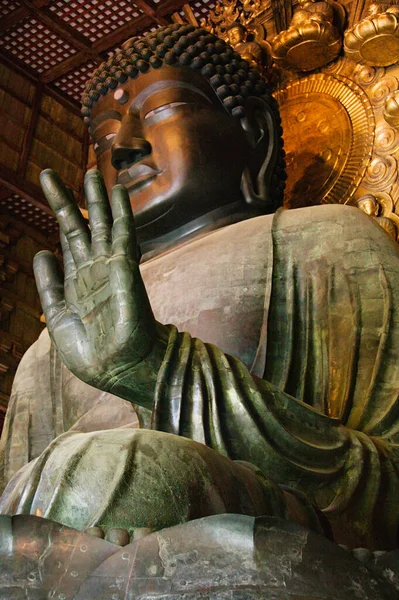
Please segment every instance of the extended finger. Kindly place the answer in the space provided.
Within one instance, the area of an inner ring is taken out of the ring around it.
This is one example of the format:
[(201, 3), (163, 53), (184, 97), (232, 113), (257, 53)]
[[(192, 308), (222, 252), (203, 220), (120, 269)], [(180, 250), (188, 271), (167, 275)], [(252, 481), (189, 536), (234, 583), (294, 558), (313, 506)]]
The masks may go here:
[(134, 218), (128, 193), (125, 187), (121, 185), (116, 185), (112, 190), (112, 204), (111, 202), (113, 220), (112, 237), (112, 252), (113, 256), (121, 254), (135, 261), (137, 260), (137, 255), (136, 232)]
[(90, 260), (91, 253), (90, 248), (90, 234), (86, 223), (78, 207), (71, 191), (66, 188), (56, 173), (50, 169), (47, 169), (40, 174), (40, 180), (42, 188), (47, 200), (55, 213), (61, 229), (67, 239), (76, 267), (80, 266)]
[(87, 202), (91, 232), (92, 248), (93, 257), (104, 256), (110, 256), (112, 239), (111, 236), (112, 220), (107, 191), (101, 173), (97, 170), (92, 169), (87, 172), (85, 178), (85, 194)]
[(76, 285), (75, 286), (76, 278), (76, 268), (69, 246), (68, 242), (64, 234), (60, 230), (60, 238), (62, 250), (64, 269), (64, 291), (66, 307), (76, 311), (77, 302)]
[(57, 261), (54, 255), (48, 251), (42, 251), (35, 255), (33, 265), (36, 283), (40, 298), (42, 307), (46, 320), (49, 331), (52, 332), (55, 323), (58, 319), (65, 311), (65, 304), (63, 280), (59, 271)]
[(76, 274), (76, 268), (70, 248), (66, 237), (61, 230), (60, 233), (60, 239), (62, 251), (63, 258), (64, 272), (64, 278), (68, 279), (72, 277)]

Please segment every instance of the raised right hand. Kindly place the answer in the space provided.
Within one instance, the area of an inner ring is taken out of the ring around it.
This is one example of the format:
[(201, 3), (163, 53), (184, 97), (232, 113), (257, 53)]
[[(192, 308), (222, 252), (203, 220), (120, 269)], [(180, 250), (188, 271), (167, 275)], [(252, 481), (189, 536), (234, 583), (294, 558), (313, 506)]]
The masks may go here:
[(128, 194), (124, 186), (116, 185), (112, 191), (112, 215), (102, 175), (97, 171), (89, 171), (85, 178), (85, 192), (88, 206), (90, 230), (83, 218), (70, 190), (65, 187), (53, 171), (47, 170), (41, 173), (41, 184), (46, 197), (57, 217), (61, 231), (65, 276), (63, 283), (56, 259), (50, 251), (39, 252), (34, 259), (34, 270), (38, 289), (49, 332), (64, 363), (77, 377), (94, 386), (108, 391), (112, 389), (116, 381), (142, 362), (152, 353), (157, 340), (157, 324), (153, 315), (136, 259), (136, 241), (134, 221)]

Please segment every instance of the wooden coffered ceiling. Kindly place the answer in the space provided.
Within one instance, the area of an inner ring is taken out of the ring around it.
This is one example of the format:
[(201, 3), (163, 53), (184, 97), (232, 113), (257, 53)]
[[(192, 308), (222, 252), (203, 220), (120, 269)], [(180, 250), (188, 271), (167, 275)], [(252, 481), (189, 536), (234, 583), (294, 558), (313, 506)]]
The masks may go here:
[[(0, 50), (4, 57), (14, 64), (25, 70), (44, 84), (56, 88), (72, 102), (78, 103), (86, 80), (93, 69), (107, 58), (108, 54), (131, 36), (146, 33), (171, 22), (173, 13), (181, 11), (186, 0), (106, 0), (0, 0)], [(214, 0), (195, 0), (190, 3), (194, 14), (199, 22), (215, 5)]]
[[(184, 0), (48, 0), (0, 0), (0, 213), (11, 213), (18, 219), (22, 219), (35, 229), (56, 239), (58, 227), (38, 184), (38, 175), (41, 169), (49, 166), (56, 168), (82, 201), (82, 181), (87, 162), (88, 136), (75, 120), (80, 118), (80, 98), (90, 73), (128, 38), (149, 32), (180, 18), (199, 23), (215, 5), (215, 0), (191, 0), (190, 5)], [(73, 128), (60, 109), (61, 104), (65, 113), (70, 115), (70, 120), (75, 122)], [(72, 148), (76, 142), (81, 148)], [(60, 170), (65, 166), (65, 174)]]

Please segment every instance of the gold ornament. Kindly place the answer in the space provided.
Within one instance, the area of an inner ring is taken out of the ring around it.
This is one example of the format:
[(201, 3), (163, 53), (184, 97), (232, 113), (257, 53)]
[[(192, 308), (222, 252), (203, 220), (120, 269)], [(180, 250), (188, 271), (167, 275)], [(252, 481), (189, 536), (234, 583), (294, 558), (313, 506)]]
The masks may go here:
[(396, 225), (394, 221), (390, 218), (388, 216), (380, 215), (381, 209), (382, 208), (378, 200), (375, 196), (370, 194), (367, 194), (358, 199), (356, 203), (359, 209), (369, 216), (396, 241), (398, 236), (398, 230)]
[(394, 127), (399, 127), (399, 90), (398, 90), (390, 94), (385, 98), (384, 109), (384, 118), (387, 123)]
[(255, 19), (267, 9), (266, 0), (243, 0), (240, 2), (237, 0), (216, 3), (215, 9), (210, 11), (208, 18), (201, 21), (201, 27), (217, 35), (226, 41), (246, 60), (253, 66), (257, 67), (268, 79), (268, 69), (271, 63), (271, 49), (270, 45), (266, 40), (266, 30), (262, 25), (255, 23)]
[(316, 74), (288, 84), (275, 94), (280, 110), (283, 125), (288, 177), (286, 192), (286, 207), (293, 208), (323, 203), (347, 203), (356, 191), (365, 174), (373, 149), (375, 122), (372, 106), (364, 91), (352, 81), (342, 76), (332, 76), (325, 74)]
[(377, 4), (372, 4), (366, 17), (354, 26), (345, 32), (344, 41), (344, 45), (346, 56), (357, 63), (373, 66), (388, 66), (393, 64), (399, 60), (399, 7), (395, 6), (390, 6), (385, 12), (376, 12), (382, 8)]
[(271, 51), (270, 44), (265, 41), (259, 42), (254, 40), (249, 42), (249, 33), (246, 27), (240, 23), (233, 23), (227, 30), (227, 38), (230, 44), (234, 49), (238, 53), (253, 66), (257, 67), (262, 71), (271, 65)]
[[(278, 34), (272, 42), (272, 57), (278, 65), (284, 68), (306, 71), (311, 71), (327, 64), (336, 58), (341, 50), (342, 44), (341, 34), (339, 29), (342, 25), (344, 16), (343, 7), (336, 2), (328, 2), (324, 0), (299, 0), (299, 8), (294, 15), (289, 28)], [(335, 23), (339, 24), (338, 28)]]

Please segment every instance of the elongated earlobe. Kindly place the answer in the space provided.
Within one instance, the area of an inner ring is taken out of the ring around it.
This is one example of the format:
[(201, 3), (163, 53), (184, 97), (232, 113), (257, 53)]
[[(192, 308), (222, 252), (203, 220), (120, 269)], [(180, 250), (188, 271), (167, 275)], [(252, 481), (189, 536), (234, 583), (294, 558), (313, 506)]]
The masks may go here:
[(277, 126), (271, 108), (266, 101), (260, 98), (249, 98), (245, 106), (246, 114), (240, 122), (253, 152), (251, 163), (243, 171), (241, 183), (241, 189), (245, 202), (250, 206), (266, 213), (276, 210), (272, 197), (272, 178), (276, 162), (279, 141), (277, 133)]

